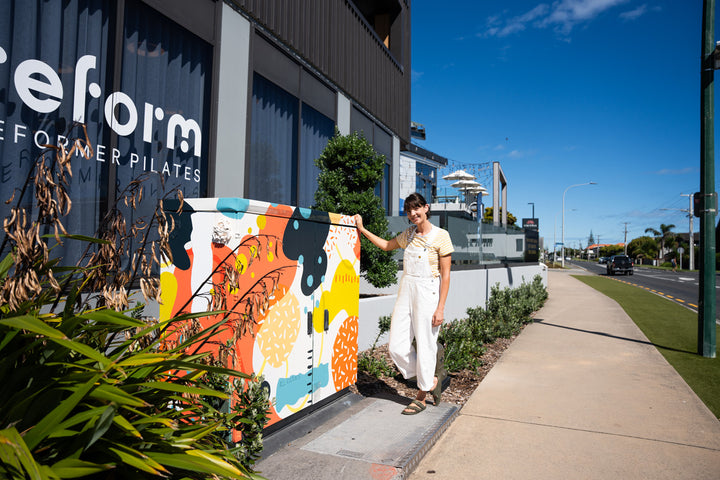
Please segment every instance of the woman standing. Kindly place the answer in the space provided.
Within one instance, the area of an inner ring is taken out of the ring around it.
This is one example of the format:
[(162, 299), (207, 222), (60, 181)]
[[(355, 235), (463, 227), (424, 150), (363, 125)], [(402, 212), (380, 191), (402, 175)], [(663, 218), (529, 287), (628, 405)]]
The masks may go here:
[[(444, 308), (449, 289), (451, 254), (454, 250), (448, 232), (429, 222), (429, 206), (421, 194), (415, 193), (407, 197), (404, 204), (404, 210), (412, 226), (390, 240), (385, 240), (364, 228), (361, 215), (354, 216), (359, 231), (375, 245), (386, 252), (399, 248), (405, 249), (403, 260), (403, 274), (399, 287), (397, 300), (393, 311), (389, 339), (389, 352), (395, 364), (406, 379), (416, 376), (419, 391), (416, 397), (401, 413), (407, 415), (414, 415), (426, 409), (425, 398), (427, 393), (431, 393), (435, 405), (440, 404), (442, 380), (436, 374), (437, 337), (444, 318)], [(411, 344), (415, 338), (416, 348)]]

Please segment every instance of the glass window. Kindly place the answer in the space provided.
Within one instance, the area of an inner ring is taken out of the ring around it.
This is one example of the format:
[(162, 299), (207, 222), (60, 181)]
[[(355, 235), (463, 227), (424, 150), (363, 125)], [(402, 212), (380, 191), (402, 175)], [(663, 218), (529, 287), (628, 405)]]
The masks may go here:
[(255, 72), (253, 82), (253, 104), (252, 109), (249, 172), (249, 198), (276, 203), (309, 207), (313, 206), (319, 171), (314, 162), (321, 154), (330, 138), (334, 135), (335, 125), (334, 121), (305, 103), (301, 103), (299, 99)]
[(127, 0), (126, 6), (121, 81), (121, 91), (135, 101), (125, 103), (122, 98), (116, 99), (114, 120), (129, 131), (132, 124), (132, 115), (136, 115), (137, 127), (118, 138), (117, 186), (118, 194), (133, 180), (146, 173), (144, 200), (135, 214), (144, 216), (151, 214), (163, 193), (179, 189), (189, 198), (206, 196), (211, 65), (212, 47), (208, 44), (137, 0)]
[(436, 195), (436, 179), (437, 169), (422, 163), (416, 161), (416, 191), (421, 194), (430, 203), (432, 203)]
[[(76, 122), (86, 125), (92, 156), (87, 159), (78, 154), (72, 157), (73, 176), (69, 188), (73, 211), (62, 222), (69, 233), (93, 235), (113, 199), (132, 181), (147, 173), (143, 200), (134, 214), (144, 216), (153, 211), (164, 191), (181, 188), (186, 197), (206, 196), (212, 54), (212, 46), (180, 27), (139, 0), (126, 0), (123, 14), (124, 24), (117, 27), (116, 3), (102, 0), (3, 0), (0, 4), (0, 180), (0, 196), (4, 201), (23, 186), (43, 145), (66, 143), (70, 127)], [(80, 253), (75, 244), (54, 250), (68, 264), (76, 263)], [(114, 71), (115, 30), (122, 28), (121, 68)], [(33, 192), (27, 190), (20, 202), (31, 208)], [(0, 213), (4, 218), (10, 206), (0, 201)], [(82, 131), (77, 127), (70, 138), (79, 136)], [(134, 221), (127, 210), (128, 222)]]
[(300, 145), (300, 163), (298, 171), (299, 178), (297, 206), (308, 208), (314, 206), (314, 195), (317, 188), (317, 180), (319, 173), (319, 169), (315, 164), (315, 160), (319, 157), (334, 134), (335, 122), (303, 102), (302, 107), (302, 123)]
[(298, 194), (295, 180), (297, 175), (298, 129), (298, 99), (273, 83), (256, 73), (253, 78), (253, 89), (250, 144), (249, 181), (249, 198), (291, 205)]
[[(32, 212), (34, 201), (32, 187), (20, 194), (45, 144), (56, 145), (67, 142), (66, 137), (81, 135), (81, 129), (70, 130), (74, 120), (86, 123), (89, 141), (94, 149), (94, 156), (88, 160), (77, 154), (71, 160), (73, 175), (68, 189), (72, 202), (72, 212), (62, 222), (69, 233), (91, 235), (95, 233), (103, 206), (107, 200), (108, 164), (109, 153), (106, 148), (110, 130), (103, 120), (103, 93), (110, 91), (109, 69), (113, 62), (109, 42), (114, 8), (100, 0), (70, 0), (54, 2), (39, 0), (0, 1), (0, 125), (0, 214), (4, 219), (12, 206), (5, 203), (15, 193), (14, 201)], [(52, 251), (54, 255), (63, 256), (67, 264), (75, 264), (81, 252), (67, 244)]]

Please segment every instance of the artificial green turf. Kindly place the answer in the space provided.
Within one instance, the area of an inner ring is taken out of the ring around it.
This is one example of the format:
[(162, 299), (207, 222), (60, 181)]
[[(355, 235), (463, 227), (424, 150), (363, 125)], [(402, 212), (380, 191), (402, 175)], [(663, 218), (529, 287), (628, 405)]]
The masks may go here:
[(720, 357), (710, 359), (698, 354), (698, 315), (679, 304), (651, 293), (641, 288), (625, 284), (609, 278), (597, 276), (574, 276), (617, 302), (680, 375), (718, 419), (720, 416)]

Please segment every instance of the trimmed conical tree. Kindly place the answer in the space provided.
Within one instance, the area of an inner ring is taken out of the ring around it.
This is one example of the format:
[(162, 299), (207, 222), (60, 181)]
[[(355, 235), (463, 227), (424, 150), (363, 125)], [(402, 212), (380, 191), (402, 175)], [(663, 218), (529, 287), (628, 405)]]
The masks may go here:
[[(315, 194), (316, 209), (349, 215), (361, 214), (365, 227), (375, 234), (387, 239), (391, 238), (385, 212), (380, 198), (376, 196), (374, 190), (384, 173), (385, 157), (377, 153), (369, 142), (363, 136), (356, 133), (342, 135), (337, 131), (315, 163), (320, 169), (318, 180), (318, 188)], [(392, 252), (382, 251), (361, 235), (361, 259), (360, 270), (366, 280), (376, 287), (380, 288), (395, 284), (398, 265), (392, 258)]]

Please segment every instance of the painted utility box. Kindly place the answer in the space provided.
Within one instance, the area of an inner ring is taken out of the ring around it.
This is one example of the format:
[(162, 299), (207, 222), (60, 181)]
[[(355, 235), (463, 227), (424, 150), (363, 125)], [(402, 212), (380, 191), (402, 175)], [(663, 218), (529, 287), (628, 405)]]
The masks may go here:
[[(200, 312), (222, 308), (231, 312), (227, 328), (204, 346), (231, 368), (264, 376), (272, 402), (269, 426), (310, 407), (355, 383), (357, 376), (357, 339), (358, 327), (360, 242), (352, 217), (238, 198), (185, 199), (181, 212), (177, 201), (165, 201), (165, 212), (176, 223), (170, 241), (173, 260), (161, 271), (162, 303), (160, 317), (166, 319), (183, 312)], [(218, 317), (201, 319), (203, 329), (217, 321)]]

